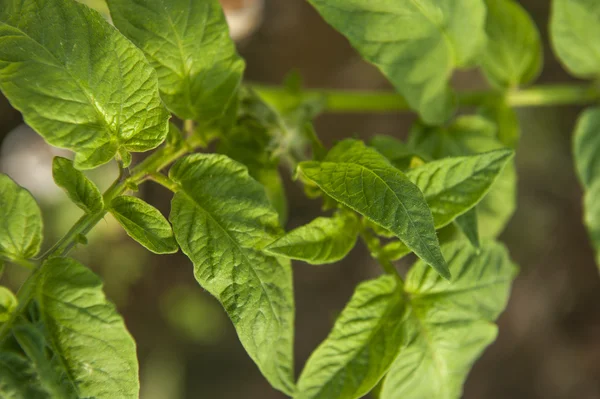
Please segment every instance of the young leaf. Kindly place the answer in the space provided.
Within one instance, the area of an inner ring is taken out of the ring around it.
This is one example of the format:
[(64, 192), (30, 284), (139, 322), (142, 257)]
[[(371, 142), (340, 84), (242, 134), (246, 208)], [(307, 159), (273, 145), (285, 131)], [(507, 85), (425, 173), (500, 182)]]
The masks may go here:
[(0, 174), (0, 258), (4, 257), (9, 259), (22, 258), (26, 259), (35, 256), (39, 251), (42, 240), (42, 221), (41, 212), (35, 200), (27, 190), (17, 185), (11, 178), (4, 174)]
[(107, 162), (121, 149), (128, 151), (145, 151), (157, 147), (166, 137), (169, 116), (159, 97), (156, 73), (147, 63), (142, 52), (105, 21), (100, 14), (75, 1), (57, 0), (2, 0), (0, 11), (0, 87), (13, 106), (23, 113), (25, 121), (51, 144), (76, 152), (75, 167), (82, 169), (92, 168)]
[(542, 47), (539, 33), (532, 19), (519, 3), (513, 0), (485, 0), (487, 7), (486, 25), (487, 41), (483, 56), (482, 67), (487, 77), (492, 83), (501, 88), (513, 88), (530, 82), (538, 76), (541, 70), (543, 58), (542, 53)]
[(465, 213), (457, 217), (454, 222), (459, 228), (472, 245), (476, 248), (480, 248), (481, 244), (480, 243), (478, 227), (477, 208), (473, 208)]
[(328, 154), (323, 162), (301, 162), (298, 167), (303, 176), (315, 183), (328, 195), (383, 227), (391, 231), (422, 259), (430, 265), (446, 278), (450, 277), (446, 264), (440, 251), (431, 212), (421, 191), (401, 172), (390, 164), (387, 159), (373, 149), (367, 147), (360, 141), (348, 139), (337, 144)]
[(390, 367), (404, 341), (403, 330), (403, 320), (406, 316), (406, 301), (393, 276), (382, 276), (377, 279), (362, 283), (357, 288), (352, 298), (337, 320), (330, 335), (311, 355), (300, 377), (295, 399), (314, 399), (321, 398), (352, 399), (359, 398), (368, 393), (377, 383)]
[(456, 217), (461, 215), (477, 204), (486, 194), (513, 154), (512, 150), (498, 150), (471, 156), (446, 158), (428, 163), (408, 171), (406, 175), (422, 192), (432, 213), (436, 229), (441, 228), (452, 222)]
[(600, 76), (600, 41), (596, 39), (600, 38), (600, 2), (593, 0), (553, 0), (550, 24), (550, 34), (553, 47), (560, 60), (573, 75), (584, 78)]
[(135, 343), (127, 331), (123, 322), (112, 304), (107, 301), (101, 289), (102, 283), (96, 275), (84, 266), (69, 258), (52, 258), (44, 263), (39, 273), (35, 296), (40, 309), (41, 319), (44, 325), (45, 337), (53, 351), (78, 397), (115, 398), (139, 398), (139, 382)]
[[(469, 155), (505, 148), (503, 144), (498, 140), (496, 125), (488, 119), (481, 116), (464, 116), (458, 118), (447, 128), (431, 128), (418, 124), (411, 131), (408, 142), (411, 146), (435, 159)], [(480, 227), (480, 233), (482, 237), (495, 237), (501, 233), (516, 209), (516, 175), (513, 160), (504, 169), (486, 195), (478, 205), (478, 223)]]
[(165, 2), (164, 0), (146, 0), (142, 2), (133, 0), (108, 0), (111, 16), (118, 29), (143, 51), (151, 64), (158, 72), (160, 93), (167, 107), (180, 118), (207, 122), (222, 115), (235, 95), (243, 74), (244, 62), (237, 54), (218, 0), (205, 0), (199, 1), (177, 0)]
[(344, 258), (355, 245), (359, 230), (359, 222), (357, 217), (353, 214), (337, 212), (333, 217), (318, 217), (308, 224), (293, 230), (266, 247), (266, 252), (276, 255), (304, 261), (308, 263), (317, 265), (336, 262)]
[(588, 188), (596, 181), (600, 180), (600, 107), (594, 107), (584, 111), (579, 118), (576, 126), (573, 141), (573, 149), (575, 164), (580, 180), (584, 187)]
[(460, 398), (463, 383), (473, 363), (481, 353), (496, 337), (497, 329), (493, 322), (506, 306), (511, 283), (515, 275), (516, 268), (509, 258), (506, 249), (500, 244), (489, 242), (483, 243), (480, 254), (466, 241), (456, 241), (442, 246), (443, 255), (449, 260), (449, 267), (455, 278), (451, 283), (442, 279), (421, 261), (417, 262), (406, 277), (405, 290), (410, 300), (410, 313), (403, 325), (409, 344), (401, 350), (384, 381), (380, 399), (413, 398)]
[(364, 58), (375, 65), (385, 74), (413, 108), (417, 110), (428, 124), (439, 124), (447, 120), (453, 109), (453, 96), (447, 83), (455, 68), (468, 65), (479, 49), (484, 40), (485, 7), (483, 0), (387, 0), (309, 0), (326, 21), (343, 34)]
[(17, 306), (17, 300), (13, 293), (6, 287), (0, 286), (0, 324), (10, 319), (11, 315)]
[(130, 196), (119, 196), (112, 200), (110, 206), (110, 212), (124, 228), (128, 235), (153, 253), (161, 254), (174, 253), (178, 251), (178, 247), (174, 237), (171, 226), (164, 216), (155, 208), (141, 199)]
[(265, 254), (261, 251), (281, 234), (277, 214), (269, 202), (261, 185), (250, 177), (244, 166), (222, 155), (194, 154), (181, 159), (170, 169), (169, 176), (182, 187), (174, 195), (170, 217), (176, 238), (184, 253), (193, 261), (196, 280), (221, 302), (232, 320), (242, 344), (265, 376), (274, 387), (290, 395), (294, 392), (293, 371), (293, 331), (294, 309), (291, 263)]
[(56, 156), (53, 161), (52, 172), (55, 183), (60, 187), (64, 189), (71, 200), (73, 202), (87, 213), (93, 213), (100, 212), (104, 207), (103, 197), (96, 185), (91, 181), (80, 171), (73, 166), (73, 162), (68, 159)]

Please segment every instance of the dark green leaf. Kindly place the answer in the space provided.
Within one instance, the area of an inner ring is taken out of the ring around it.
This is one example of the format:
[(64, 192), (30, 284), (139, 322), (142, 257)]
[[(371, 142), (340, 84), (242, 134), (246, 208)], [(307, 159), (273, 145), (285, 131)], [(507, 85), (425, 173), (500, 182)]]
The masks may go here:
[(477, 211), (476, 207), (463, 214), (459, 216), (455, 219), (455, 223), (460, 229), (472, 245), (476, 248), (480, 248), (480, 243), (478, 227)]
[(91, 181), (80, 171), (75, 168), (72, 161), (68, 159), (60, 157), (55, 157), (53, 161), (52, 170), (54, 180), (57, 185), (65, 190), (68, 196), (73, 202), (87, 213), (93, 213), (100, 212), (104, 207), (102, 195), (96, 185)]
[(336, 262), (344, 258), (355, 245), (359, 230), (359, 220), (354, 214), (337, 212), (333, 217), (318, 217), (308, 224), (293, 230), (269, 245), (266, 249), (269, 253), (307, 262), (316, 265)]
[(340, 315), (327, 339), (316, 349), (309, 359), (300, 377), (295, 399), (315, 399), (320, 398), (353, 399), (362, 397), (374, 387), (390, 367), (404, 341), (403, 330), (403, 320), (406, 316), (406, 302), (394, 276), (383, 276), (377, 279), (360, 284), (349, 302)]
[(477, 204), (486, 194), (513, 154), (512, 150), (497, 150), (490, 152), (462, 157), (450, 157), (428, 163), (408, 171), (406, 175), (422, 192), (432, 213), (436, 229), (441, 228), (452, 222), (456, 217), (461, 215)]
[(112, 199), (110, 206), (110, 212), (124, 228), (128, 235), (152, 252), (159, 254), (174, 253), (178, 251), (178, 247), (174, 237), (171, 226), (164, 216), (155, 208), (141, 199), (130, 196), (122, 196)]
[(175, 236), (183, 251), (194, 262), (194, 274), (199, 283), (222, 303), (232, 320), (244, 347), (266, 377), (274, 387), (288, 394), (293, 393), (293, 332), (294, 306), (291, 267), (289, 262), (265, 254), (261, 251), (282, 233), (276, 212), (270, 204), (261, 185), (249, 176), (244, 166), (222, 155), (194, 154), (179, 160), (170, 171), (170, 177), (182, 187), (173, 198), (170, 219), (173, 224)]
[(157, 70), (161, 96), (170, 110), (182, 119), (192, 119), (201, 122), (207, 122), (222, 115), (235, 95), (241, 80), (245, 63), (237, 54), (218, 0), (189, 1), (185, 0), (146, 0), (142, 1), (130, 0), (108, 0), (112, 18), (118, 29), (143, 51), (151, 64)]
[(40, 311), (46, 338), (78, 397), (83, 398), (94, 397), (99, 399), (128, 398), (139, 398), (139, 382), (135, 343), (127, 331), (123, 322), (112, 304), (107, 301), (102, 291), (102, 284), (99, 278), (84, 266), (71, 259), (65, 258), (52, 258), (44, 263), (39, 273), (35, 295)]
[(422, 193), (404, 174), (390, 164), (387, 159), (373, 149), (366, 147), (362, 142), (349, 139), (337, 144), (329, 153), (323, 162), (301, 162), (298, 167), (304, 177), (314, 182), (328, 195), (381, 226), (391, 231), (412, 250), (445, 277), (449, 278), (447, 266), (440, 252), (432, 216)]
[(408, 274), (405, 285), (405, 291), (410, 300), (410, 313), (403, 326), (409, 344), (401, 350), (385, 379), (381, 393), (381, 399), (414, 398), (460, 398), (464, 381), (473, 363), (481, 353), (496, 337), (497, 329), (493, 322), (504, 309), (508, 299), (511, 284), (517, 269), (510, 260), (504, 246), (491, 242), (484, 242), (479, 255), (467, 241), (456, 241), (442, 246), (443, 255), (448, 259), (451, 272), (455, 278), (451, 283), (442, 279), (421, 261), (417, 262)]
[(482, 0), (309, 0), (327, 22), (344, 35), (363, 57), (381, 70), (407, 100), (413, 109), (418, 110), (425, 121), (432, 124), (439, 124), (448, 119), (453, 109), (453, 96), (447, 83), (455, 68), (468, 65), (479, 49), (484, 40), (485, 6)]
[(575, 164), (580, 180), (587, 189), (596, 181), (600, 180), (600, 107), (596, 107), (588, 109), (582, 113), (576, 125), (573, 140), (573, 148)]
[(375, 135), (369, 142), (369, 146), (374, 148), (383, 155), (397, 168), (403, 171), (405, 171), (410, 168), (414, 158), (420, 159), (421, 158), (416, 152), (414, 148), (412, 148), (405, 143), (392, 137), (383, 135)]
[(77, 168), (91, 168), (107, 162), (120, 150), (133, 151), (146, 151), (156, 147), (165, 139), (169, 115), (159, 97), (156, 73), (147, 63), (142, 52), (105, 21), (100, 14), (75, 1), (55, 0), (1, 0), (0, 13), (0, 87), (13, 106), (22, 112), (26, 122), (43, 136), (50, 144), (76, 151), (75, 164)]
[(39, 378), (28, 359), (21, 355), (11, 352), (0, 352), (0, 397), (8, 399), (64, 399), (62, 398), (53, 398), (43, 389), (39, 383)]
[(9, 259), (30, 258), (36, 255), (39, 251), (42, 240), (42, 221), (41, 212), (35, 200), (29, 192), (15, 183), (11, 178), (4, 174), (0, 174), (0, 258), (5, 257)]
[(554, 50), (562, 62), (573, 75), (584, 78), (600, 76), (600, 27), (600, 3), (596, 0), (553, 0), (550, 25), (550, 34)]
[(486, 25), (487, 41), (484, 52), (482, 64), (483, 70), (490, 81), (500, 88), (513, 88), (530, 82), (538, 76), (541, 70), (543, 58), (542, 53), (542, 47), (538, 31), (532, 19), (518, 2), (511, 0), (485, 0), (487, 7)]

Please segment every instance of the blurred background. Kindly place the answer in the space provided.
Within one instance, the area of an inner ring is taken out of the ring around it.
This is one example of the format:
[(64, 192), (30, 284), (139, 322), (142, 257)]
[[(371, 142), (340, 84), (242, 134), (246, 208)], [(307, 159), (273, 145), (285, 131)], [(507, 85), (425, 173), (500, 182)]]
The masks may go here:
[[(570, 140), (574, 123), (581, 107), (519, 109), (522, 133), (517, 159), (518, 179), (518, 210), (500, 239), (508, 245), (514, 261), (521, 266), (507, 310), (499, 320), (499, 337), (476, 364), (466, 383), (464, 398), (563, 398), (600, 399), (600, 279), (582, 222), (580, 188), (573, 169)], [(77, 249), (72, 255), (104, 277), (107, 296), (116, 303), (138, 344), (143, 399), (212, 398), (278, 399), (285, 396), (271, 389), (238, 342), (234, 329), (219, 304), (194, 281), (191, 263), (182, 254), (154, 256), (130, 239), (109, 215), (89, 235), (89, 245)], [(222, 0), (240, 52), (247, 62), (246, 81), (279, 84), (291, 70), (299, 71), (307, 87), (362, 89), (390, 89), (389, 85), (377, 70), (360, 59), (344, 38), (327, 25), (304, 0)], [(326, 337), (336, 317), (350, 297), (356, 284), (380, 273), (360, 242), (350, 255), (339, 264), (317, 267), (294, 263), (296, 314), (296, 373), (300, 371), (310, 352)], [(46, 247), (54, 243), (82, 214), (51, 181), (51, 157), (65, 153), (50, 147), (23, 123), (20, 114), (0, 95), (0, 169), (32, 192), (44, 210)], [(321, 115), (316, 121), (316, 130), (327, 146), (348, 135), (367, 139), (377, 133), (405, 138), (415, 117), (407, 113), (385, 114)], [(545, 41), (545, 64), (539, 83), (572, 81), (551, 53), (548, 43), (549, 2), (545, 0), (521, 0), (521, 4), (532, 14)], [(301, 190), (284, 171), (289, 204), (288, 229), (307, 223), (320, 213), (320, 201), (306, 199)], [(170, 196), (163, 188), (150, 183), (143, 185), (139, 194), (167, 214)], [(463, 71), (454, 76), (454, 85), (458, 90), (486, 89), (486, 82), (477, 71)], [(89, 174), (104, 189), (116, 176), (116, 165), (109, 164)], [(16, 267), (8, 267), (1, 283), (17, 289), (25, 274)], [(103, 10), (99, 0), (87, 0), (90, 4)]]

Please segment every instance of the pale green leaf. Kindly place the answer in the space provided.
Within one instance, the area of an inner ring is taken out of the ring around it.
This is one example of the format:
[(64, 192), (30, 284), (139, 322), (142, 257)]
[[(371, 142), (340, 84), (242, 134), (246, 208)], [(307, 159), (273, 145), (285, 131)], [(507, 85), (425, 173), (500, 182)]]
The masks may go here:
[(344, 258), (355, 245), (359, 230), (359, 219), (353, 214), (339, 212), (330, 217), (318, 217), (309, 223), (291, 231), (268, 246), (265, 250), (272, 254), (286, 257), (317, 265), (336, 262)]
[(171, 226), (164, 216), (155, 208), (141, 199), (130, 196), (119, 196), (112, 200), (110, 206), (110, 212), (125, 230), (127, 234), (150, 251), (159, 254), (174, 253), (178, 251), (178, 247), (174, 237)]
[[(408, 144), (435, 159), (469, 155), (506, 148), (498, 139), (496, 125), (488, 119), (481, 116), (465, 116), (457, 118), (448, 128), (432, 128), (417, 124), (411, 131)], [(478, 224), (481, 237), (496, 237), (502, 232), (516, 209), (516, 177), (514, 161), (511, 161), (500, 174), (488, 193), (478, 205)]]
[(181, 186), (173, 198), (170, 217), (176, 238), (183, 251), (194, 263), (194, 274), (199, 283), (222, 303), (232, 320), (242, 344), (265, 376), (274, 387), (288, 394), (294, 391), (293, 372), (293, 330), (294, 308), (291, 266), (289, 261), (266, 255), (261, 251), (280, 236), (282, 231), (278, 223), (278, 215), (269, 202), (261, 185), (249, 176), (244, 166), (222, 155), (193, 154), (180, 160), (170, 169), (170, 178)]
[(455, 68), (468, 65), (485, 39), (485, 6), (482, 0), (309, 0), (327, 22), (344, 35), (364, 58), (377, 66), (407, 100), (413, 109), (418, 110), (424, 120), (432, 124), (438, 124), (447, 120), (453, 109), (453, 96), (448, 86), (448, 81)]
[(105, 299), (100, 279), (86, 267), (71, 259), (65, 258), (52, 258), (44, 263), (39, 273), (35, 296), (40, 312), (46, 338), (55, 355), (59, 357), (59, 361), (78, 397), (94, 397), (99, 399), (130, 398), (139, 398), (139, 380), (135, 344), (114, 306)]
[(483, 70), (490, 81), (500, 88), (513, 88), (530, 82), (538, 76), (541, 70), (543, 58), (541, 41), (537, 27), (527, 12), (516, 0), (485, 0), (487, 7), (486, 26), (487, 40), (483, 54), (482, 61)]
[(11, 178), (4, 174), (0, 174), (0, 257), (5, 257), (9, 259), (30, 258), (36, 255), (39, 251), (42, 240), (42, 221), (41, 212), (33, 196), (25, 189), (17, 185)]
[(61, 157), (55, 157), (52, 166), (52, 172), (55, 183), (60, 187), (64, 189), (71, 200), (73, 202), (87, 213), (93, 213), (100, 212), (104, 207), (102, 195), (96, 185), (91, 181), (80, 171), (75, 168), (71, 160)]
[(592, 245), (596, 253), (596, 263), (600, 268), (600, 180), (596, 180), (585, 192), (584, 199), (584, 221), (586, 225)]
[(576, 125), (573, 140), (573, 150), (576, 169), (579, 177), (584, 187), (588, 188), (596, 181), (600, 180), (600, 107), (586, 109), (580, 116)]
[(458, 216), (462, 215), (478, 203), (486, 194), (513, 154), (512, 150), (497, 150), (490, 152), (468, 156), (446, 158), (428, 163), (408, 171), (406, 175), (422, 192), (432, 213), (436, 229), (441, 228), (452, 222)]
[(410, 300), (410, 313), (403, 325), (409, 344), (401, 350), (385, 379), (381, 393), (381, 399), (420, 398), (452, 399), (461, 397), (462, 386), (472, 365), (482, 352), (496, 337), (497, 327), (492, 323), (504, 309), (507, 303), (511, 284), (516, 272), (516, 268), (502, 245), (491, 242), (483, 243), (480, 254), (466, 241), (456, 241), (442, 246), (443, 254), (449, 261), (449, 267), (455, 279), (451, 282), (443, 280), (420, 260), (407, 275), (405, 290)]
[(16, 308), (18, 303), (17, 299), (11, 291), (7, 287), (0, 286), (0, 323), (5, 322), (10, 319), (12, 314)]
[(119, 149), (129, 151), (146, 151), (158, 146), (166, 136), (169, 116), (159, 97), (156, 74), (139, 50), (96, 12), (74, 1), (56, 0), (1, 0), (0, 9), (0, 87), (13, 106), (23, 113), (25, 121), (51, 144), (76, 152), (75, 162), (76, 168), (91, 168), (107, 162), (116, 155)]
[(303, 176), (315, 183), (328, 195), (383, 227), (391, 231), (412, 250), (445, 277), (449, 278), (448, 270), (440, 249), (434, 226), (433, 218), (422, 193), (402, 172), (395, 168), (378, 152), (359, 141), (348, 139), (337, 144), (328, 154), (323, 162), (301, 162), (298, 167)]
[(237, 54), (234, 44), (229, 35), (227, 24), (218, 0), (191, 1), (187, 0), (147, 0), (143, 1), (129, 0), (108, 0), (111, 16), (118, 29), (143, 51), (151, 64), (157, 71), (161, 96), (168, 108), (182, 119), (192, 119), (202, 122), (207, 122), (222, 115), (235, 95), (241, 80), (244, 68), (244, 62)]
[(552, 7), (550, 25), (550, 31), (551, 41), (555, 52), (560, 60), (573, 75), (584, 78), (600, 76), (600, 3), (596, 0), (552, 0)]
[(326, 339), (311, 355), (300, 377), (295, 399), (353, 399), (362, 397), (374, 387), (390, 367), (404, 341), (403, 330), (403, 320), (406, 315), (406, 303), (402, 291), (393, 276), (382, 276), (377, 279), (362, 283), (357, 287), (353, 296), (337, 320), (332, 331)]
[(457, 217), (454, 222), (459, 228), (472, 245), (476, 248), (479, 248), (481, 244), (480, 244), (477, 213), (477, 208), (473, 208), (465, 213)]

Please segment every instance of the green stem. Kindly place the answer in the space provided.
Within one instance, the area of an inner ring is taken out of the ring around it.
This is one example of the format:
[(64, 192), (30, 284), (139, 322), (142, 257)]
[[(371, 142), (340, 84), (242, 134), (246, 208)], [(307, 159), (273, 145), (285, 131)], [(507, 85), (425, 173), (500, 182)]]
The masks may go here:
[(381, 265), (384, 270), (386, 274), (392, 275), (401, 280), (397, 270), (390, 260), (387, 258), (382, 250), (381, 245), (379, 238), (373, 235), (367, 227), (362, 224), (360, 232), (360, 236), (363, 241), (367, 247), (369, 251), (371, 256)]
[[(507, 104), (512, 107), (550, 106), (565, 105), (577, 105), (588, 104), (600, 100), (600, 91), (594, 86), (583, 84), (549, 84), (511, 91), (505, 93), (495, 90), (482, 90), (457, 92), (458, 105), (466, 107), (477, 106), (489, 101), (501, 98), (505, 96)], [(376, 112), (407, 111), (411, 109), (407, 101), (398, 94), (391, 92), (324, 89), (307, 89), (302, 92), (304, 100), (324, 98), (326, 112)], [(282, 87), (255, 85), (251, 87), (267, 100), (277, 104), (286, 103), (294, 100), (293, 96)]]
[(166, 188), (174, 193), (178, 190), (178, 185), (173, 181), (166, 176), (161, 173), (157, 172), (153, 172), (148, 174), (148, 180), (155, 181), (153, 182), (157, 183)]

